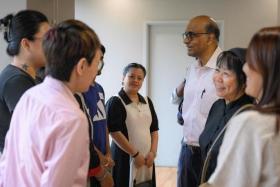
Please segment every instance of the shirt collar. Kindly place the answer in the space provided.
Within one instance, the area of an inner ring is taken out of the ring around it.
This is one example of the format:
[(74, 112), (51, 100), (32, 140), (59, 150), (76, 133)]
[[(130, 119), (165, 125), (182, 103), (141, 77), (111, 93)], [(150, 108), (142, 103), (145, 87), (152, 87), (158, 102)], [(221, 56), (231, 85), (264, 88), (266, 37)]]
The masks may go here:
[[(119, 91), (118, 95), (119, 93), (119, 95), (122, 99), (127, 106), (129, 104), (133, 102), (131, 100), (123, 89), (123, 88)], [(143, 96), (138, 93), (139, 94), (137, 94), (139, 98), (139, 102), (144, 103), (142, 104), (146, 104), (146, 102)]]
[(211, 57), (208, 61), (206, 65), (204, 66), (214, 69), (216, 68), (217, 59), (219, 55), (222, 51), (220, 48), (221, 47), (217, 47), (215, 51)]
[[(222, 51), (220, 47), (217, 47), (216, 49), (208, 61), (204, 67), (209, 67), (207, 68), (215, 69), (216, 67), (217, 59), (219, 55)], [(200, 67), (202, 66), (200, 64), (199, 61), (197, 66)]]
[(77, 100), (75, 99), (74, 94), (63, 82), (50, 76), (46, 76), (44, 80), (44, 83), (48, 85), (56, 90), (58, 90), (58, 92), (63, 93), (68, 96), (68, 98), (72, 100), (75, 104), (76, 105), (79, 107), (79, 104)]

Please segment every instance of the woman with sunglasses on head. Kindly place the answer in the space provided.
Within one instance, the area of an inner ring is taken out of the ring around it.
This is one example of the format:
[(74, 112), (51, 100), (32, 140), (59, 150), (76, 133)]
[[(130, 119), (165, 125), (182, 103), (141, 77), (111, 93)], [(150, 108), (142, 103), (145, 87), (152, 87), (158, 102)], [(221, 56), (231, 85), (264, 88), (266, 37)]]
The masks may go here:
[(246, 82), (246, 86), (245, 93), (257, 99), (257, 104), (252, 110), (243, 112), (235, 117), (231, 120), (225, 134), (218, 158), (217, 168), (211, 176), (207, 183), (201, 186), (228, 187), (276, 187), (280, 186), (280, 159), (279, 155), (280, 151), (280, 79), (280, 27), (269, 27), (262, 29), (253, 36), (248, 48), (246, 62), (243, 69), (247, 77)]
[(26, 90), (34, 86), (35, 86), (36, 71), (45, 65), (45, 59), (42, 47), (42, 39), (44, 35), (50, 28), (47, 17), (43, 14), (37, 11), (31, 10), (23, 10), (14, 15), (10, 14), (0, 20), (0, 25), (3, 25), (5, 29), (4, 34), (4, 38), (7, 43), (7, 53), (12, 59), (10, 64), (3, 69), (0, 75), (0, 147), (0, 152), (3, 152), (5, 137), (9, 127), (12, 114), (16, 105), (20, 98)]

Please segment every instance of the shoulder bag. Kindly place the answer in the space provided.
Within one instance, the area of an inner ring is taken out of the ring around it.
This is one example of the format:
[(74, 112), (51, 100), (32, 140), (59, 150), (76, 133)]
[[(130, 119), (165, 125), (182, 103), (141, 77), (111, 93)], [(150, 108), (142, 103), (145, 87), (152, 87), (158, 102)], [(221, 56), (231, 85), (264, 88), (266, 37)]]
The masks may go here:
[[(206, 187), (210, 184), (205, 183), (206, 174), (208, 167), (211, 156), (211, 153), (213, 148), (219, 139), (225, 131), (229, 125), (230, 120), (227, 123), (215, 139), (208, 152), (207, 151), (207, 155), (205, 161), (203, 165), (203, 169), (202, 169), (200, 185), (199, 187)], [(233, 115), (230, 119), (232, 119), (232, 118), (240, 113), (245, 110), (249, 109), (254, 105), (250, 104), (246, 104), (238, 109)]]

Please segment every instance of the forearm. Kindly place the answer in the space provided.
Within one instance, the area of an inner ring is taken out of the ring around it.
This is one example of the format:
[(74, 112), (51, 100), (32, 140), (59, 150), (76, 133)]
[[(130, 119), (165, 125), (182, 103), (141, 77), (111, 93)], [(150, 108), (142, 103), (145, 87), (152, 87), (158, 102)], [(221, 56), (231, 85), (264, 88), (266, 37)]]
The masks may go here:
[(151, 151), (154, 155), (155, 156), (156, 156), (158, 144), (158, 131), (155, 131), (151, 133), (151, 146), (150, 153)]
[(111, 152), (109, 138), (109, 132), (107, 127), (106, 130), (106, 155), (111, 155)]
[(128, 141), (126, 137), (119, 131), (116, 132), (112, 132), (111, 135), (115, 143), (124, 151), (128, 154), (132, 156), (133, 155), (134, 155), (139, 151), (131, 145)]

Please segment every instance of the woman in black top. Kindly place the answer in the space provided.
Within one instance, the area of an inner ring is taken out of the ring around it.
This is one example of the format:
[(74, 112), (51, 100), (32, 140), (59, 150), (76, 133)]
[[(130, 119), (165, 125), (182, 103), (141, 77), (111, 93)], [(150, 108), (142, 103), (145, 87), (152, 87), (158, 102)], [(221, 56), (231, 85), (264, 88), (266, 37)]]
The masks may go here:
[[(217, 60), (217, 67), (215, 72), (213, 76), (213, 80), (216, 88), (216, 93), (221, 99), (217, 100), (212, 106), (209, 113), (204, 130), (200, 136), (199, 140), (202, 156), (203, 161), (205, 161), (208, 152), (212, 144), (215, 140), (218, 135), (229, 120), (236, 111), (241, 107), (245, 105), (254, 102), (252, 98), (245, 94), (245, 87), (246, 77), (242, 69), (245, 62), (245, 56), (246, 50), (241, 48), (234, 48), (230, 50), (222, 52), (219, 56)], [(222, 135), (215, 144), (211, 152), (211, 155), (208, 167), (207, 168), (206, 176), (205, 180), (207, 180), (215, 170), (217, 162), (217, 158), (224, 134)]]
[(3, 25), (5, 29), (4, 38), (7, 42), (7, 54), (12, 57), (12, 62), (1, 71), (0, 78), (0, 149), (0, 154), (4, 147), (5, 136), (9, 128), (12, 114), (17, 103), (25, 91), (35, 85), (36, 71), (45, 65), (45, 59), (42, 48), (42, 40), (44, 35), (50, 28), (47, 17), (38, 11), (30, 10), (23, 10), (14, 15), (10, 14), (0, 20), (0, 26)]
[(144, 97), (138, 93), (143, 83), (146, 72), (145, 68), (141, 65), (136, 63), (131, 63), (124, 68), (123, 77), (123, 87), (117, 96), (111, 97), (106, 104), (106, 108), (108, 129), (113, 140), (111, 147), (112, 158), (114, 159), (115, 163), (113, 170), (113, 175), (115, 187), (126, 187), (133, 186), (133, 183), (137, 184), (146, 181), (150, 181), (151, 185), (156, 187), (155, 172), (153, 164), (156, 156), (158, 140), (158, 120), (152, 102), (148, 97)]

